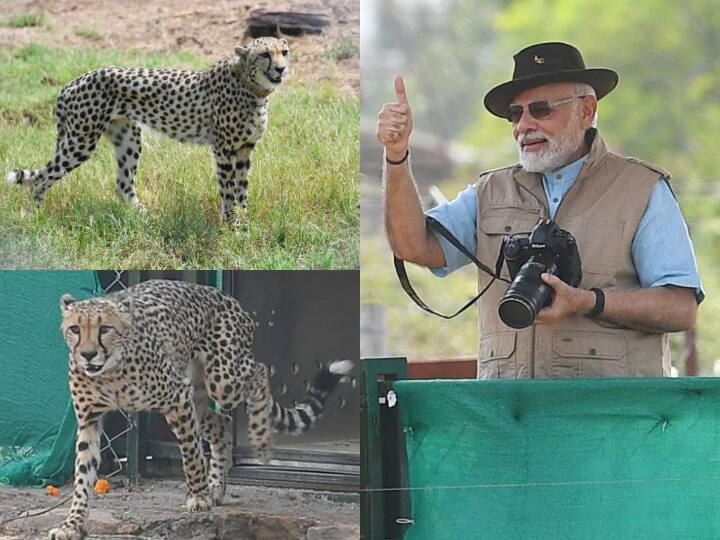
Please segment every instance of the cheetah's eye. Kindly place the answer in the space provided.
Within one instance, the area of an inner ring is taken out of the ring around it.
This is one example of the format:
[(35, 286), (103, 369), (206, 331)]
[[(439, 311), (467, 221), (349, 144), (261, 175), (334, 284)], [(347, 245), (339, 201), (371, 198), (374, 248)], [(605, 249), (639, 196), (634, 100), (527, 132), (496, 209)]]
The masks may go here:
[(80, 330), (79, 326), (75, 325), (73, 325), (69, 327), (69, 330), (74, 334), (78, 335), (80, 334)]
[(100, 335), (106, 334), (107, 333), (114, 329), (113, 328), (109, 326), (102, 325), (101, 327), (100, 325), (99, 331)]
[(288, 49), (283, 49), (282, 51), (282, 55), (286, 57), (288, 55), (289, 51)]

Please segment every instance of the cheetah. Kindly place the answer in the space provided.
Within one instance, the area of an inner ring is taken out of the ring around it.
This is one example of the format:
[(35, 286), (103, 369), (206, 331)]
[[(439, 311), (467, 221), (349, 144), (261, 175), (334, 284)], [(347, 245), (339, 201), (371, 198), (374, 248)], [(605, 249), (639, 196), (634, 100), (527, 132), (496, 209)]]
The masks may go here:
[[(69, 514), (61, 527), (50, 531), (49, 540), (77, 540), (85, 537), (89, 492), (94, 484), (100, 459), (101, 417), (108, 411), (121, 409), (161, 411), (179, 441), (187, 487), (186, 508), (192, 512), (208, 510), (222, 501), (226, 487), (226, 474), (231, 462), (232, 439), (231, 420), (227, 413), (244, 402), (249, 417), (248, 440), (262, 463), (270, 460), (272, 431), (298, 434), (313, 426), (324, 409), (326, 399), (341, 379), (351, 372), (353, 361), (337, 360), (318, 371), (302, 402), (291, 408), (282, 407), (270, 393), (267, 366), (254, 360), (251, 350), (255, 321), (237, 300), (212, 287), (168, 280), (150, 280), (116, 293), (80, 301), (67, 294), (61, 298), (62, 330), (69, 349), (69, 376), (72, 401), (78, 424), (73, 498)], [(208, 471), (201, 448), (201, 439), (209, 441), (210, 455)], [(207, 404), (211, 398), (222, 410), (217, 412)]]
[(268, 126), (268, 97), (288, 75), (289, 46), (286, 39), (262, 37), (235, 48), (233, 57), (226, 58), (204, 71), (110, 67), (89, 72), (75, 79), (63, 88), (56, 103), (57, 137), (55, 154), (41, 170), (13, 169), (6, 174), (7, 184), (30, 184), (36, 202), (40, 204), (51, 186), (90, 157), (103, 133), (114, 147), (117, 164), (116, 195), (131, 205), (141, 207), (135, 192), (135, 177), (142, 150), (142, 124), (182, 142), (212, 145), (220, 194), (220, 214), (226, 223), (236, 223), (236, 206), (240, 207), (243, 218), (247, 215), (248, 177), (253, 149)]

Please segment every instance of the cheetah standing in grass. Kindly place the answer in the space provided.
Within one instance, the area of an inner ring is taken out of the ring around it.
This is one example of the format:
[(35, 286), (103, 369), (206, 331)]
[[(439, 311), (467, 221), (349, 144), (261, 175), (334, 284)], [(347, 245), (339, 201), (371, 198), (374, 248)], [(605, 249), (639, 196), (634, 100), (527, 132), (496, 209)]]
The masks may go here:
[(56, 103), (56, 113), (58, 137), (55, 154), (41, 170), (14, 169), (8, 172), (6, 179), (9, 184), (31, 184), (35, 201), (41, 204), (48, 189), (57, 181), (88, 159), (94, 150), (100, 137), (104, 134), (114, 146), (118, 166), (116, 194), (132, 205), (140, 206), (135, 193), (135, 176), (142, 149), (140, 124), (144, 124), (180, 141), (212, 145), (221, 202), (221, 216), (228, 223), (236, 222), (236, 206), (240, 206), (243, 216), (247, 215), (248, 179), (251, 155), (255, 145), (266, 130), (268, 97), (287, 75), (288, 42), (283, 38), (257, 38), (245, 46), (236, 47), (235, 56), (221, 61), (205, 71), (161, 70), (138, 68), (104, 68), (87, 73), (77, 78), (64, 87)]
[[(106, 411), (121, 409), (162, 411), (179, 441), (188, 490), (186, 505), (189, 511), (202, 511), (220, 503), (225, 492), (226, 472), (230, 464), (232, 437), (230, 418), (208, 406), (209, 397), (226, 412), (244, 402), (249, 417), (248, 428), (249, 441), (263, 463), (270, 459), (272, 431), (299, 433), (311, 427), (325, 408), (325, 401), (337, 384), (353, 368), (350, 360), (334, 361), (318, 372), (303, 401), (291, 409), (276, 403), (270, 392), (267, 367), (253, 359), (251, 348), (255, 323), (238, 301), (214, 288), (175, 281), (151, 280), (108, 296), (79, 301), (66, 294), (61, 300), (62, 328), (69, 350), (70, 388), (78, 425), (73, 499), (69, 514), (61, 528), (50, 530), (49, 540), (81, 540), (85, 535), (89, 492), (94, 484), (100, 457), (101, 418)], [(208, 472), (202, 452), (201, 439), (209, 441), (211, 453)]]

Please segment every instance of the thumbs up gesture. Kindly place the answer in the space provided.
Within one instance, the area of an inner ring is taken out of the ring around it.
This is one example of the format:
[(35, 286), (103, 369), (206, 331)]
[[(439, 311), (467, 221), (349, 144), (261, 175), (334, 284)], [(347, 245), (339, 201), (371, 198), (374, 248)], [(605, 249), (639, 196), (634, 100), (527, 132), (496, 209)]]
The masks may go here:
[(394, 160), (398, 160), (404, 157), (408, 149), (410, 135), (412, 131), (412, 113), (408, 101), (404, 83), (401, 77), (396, 77), (394, 83), (396, 102), (384, 104), (378, 115), (377, 134), (378, 140), (385, 146), (387, 158)]

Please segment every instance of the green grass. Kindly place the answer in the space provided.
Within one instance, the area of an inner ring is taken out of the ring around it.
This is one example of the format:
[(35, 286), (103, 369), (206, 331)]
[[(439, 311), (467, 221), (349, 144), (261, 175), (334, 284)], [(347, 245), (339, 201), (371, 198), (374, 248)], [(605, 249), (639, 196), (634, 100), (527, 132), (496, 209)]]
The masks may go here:
[[(0, 268), (198, 268), (317, 269), (358, 267), (359, 100), (338, 96), (332, 86), (292, 84), (292, 80), (270, 97), (269, 128), (255, 149), (250, 177), (249, 219), (243, 232), (222, 224), (211, 149), (206, 146), (184, 145), (152, 133), (146, 133), (136, 187), (145, 212), (128, 207), (114, 196), (115, 163), (111, 145), (103, 138), (91, 159), (51, 187), (42, 206), (36, 207), (26, 186), (0, 185)], [(33, 44), (13, 51), (0, 51), (0, 172), (3, 180), (9, 168), (40, 168), (54, 152), (56, 132), (52, 106), (62, 86), (84, 71), (107, 65), (200, 68), (204, 63), (191, 55), (154, 55), (86, 50), (56, 50)]]
[(102, 39), (103, 34), (94, 28), (86, 26), (82, 26), (73, 28), (73, 33), (77, 36), (96, 41)]
[(359, 52), (359, 43), (351, 37), (344, 37), (328, 50), (327, 55), (336, 61), (344, 60), (350, 58)]
[(8, 18), (0, 23), (1, 26), (13, 28), (19, 28), (43, 26), (46, 21), (46, 12), (41, 12), (29, 13)]

